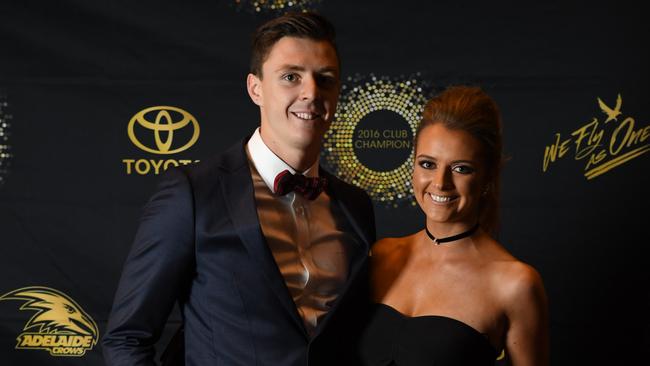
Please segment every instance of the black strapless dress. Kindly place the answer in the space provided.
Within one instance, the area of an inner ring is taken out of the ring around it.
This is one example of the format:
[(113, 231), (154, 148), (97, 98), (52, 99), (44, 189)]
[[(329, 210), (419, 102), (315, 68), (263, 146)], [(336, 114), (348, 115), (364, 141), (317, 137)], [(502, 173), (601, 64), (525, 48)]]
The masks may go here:
[(429, 316), (407, 317), (386, 304), (375, 304), (368, 323), (362, 336), (360, 344), (360, 351), (364, 366), (481, 366), (494, 365), (498, 353), (489, 342), (487, 337), (463, 322), (443, 316)]

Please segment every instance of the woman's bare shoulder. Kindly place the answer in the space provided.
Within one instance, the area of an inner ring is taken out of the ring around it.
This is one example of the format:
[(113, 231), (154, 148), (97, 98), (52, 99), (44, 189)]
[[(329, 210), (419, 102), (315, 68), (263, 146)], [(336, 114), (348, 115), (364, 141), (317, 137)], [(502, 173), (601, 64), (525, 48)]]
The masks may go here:
[(491, 269), (492, 287), (506, 305), (513, 305), (520, 304), (527, 301), (537, 301), (544, 297), (544, 288), (542, 278), (538, 271), (531, 265), (519, 260), (503, 249), (503, 253), (499, 255), (499, 259), (492, 262)]
[(500, 267), (500, 272), (501, 282), (508, 287), (521, 290), (533, 286), (538, 286), (542, 284), (542, 280), (538, 271), (532, 266), (514, 258), (513, 260), (504, 262)]

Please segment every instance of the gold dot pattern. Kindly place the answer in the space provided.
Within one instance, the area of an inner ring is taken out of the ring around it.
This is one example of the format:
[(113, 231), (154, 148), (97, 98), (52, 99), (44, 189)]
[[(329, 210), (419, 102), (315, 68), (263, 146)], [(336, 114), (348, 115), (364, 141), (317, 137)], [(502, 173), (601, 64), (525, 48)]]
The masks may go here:
[(367, 77), (348, 78), (348, 84), (342, 86), (342, 92), (332, 125), (325, 135), (323, 148), (324, 164), (335, 172), (338, 177), (365, 190), (374, 201), (395, 207), (404, 203), (415, 205), (411, 182), (414, 154), (412, 149), (407, 159), (398, 167), (389, 171), (374, 171), (361, 164), (354, 151), (353, 142), (355, 127), (369, 113), (382, 110), (391, 111), (398, 114), (407, 121), (413, 136), (417, 129), (426, 100), (423, 91), (423, 84), (417, 77), (393, 79), (371, 75)]
[(238, 9), (245, 9), (256, 13), (269, 12), (298, 11), (303, 11), (303, 12), (311, 10), (315, 4), (319, 2), (319, 0), (250, 0), (235, 0), (234, 2)]
[(11, 157), (9, 142), (9, 135), (10, 121), (12, 116), (7, 113), (7, 109), (8, 105), (5, 95), (0, 95), (0, 186), (3, 183), (7, 172), (9, 160)]

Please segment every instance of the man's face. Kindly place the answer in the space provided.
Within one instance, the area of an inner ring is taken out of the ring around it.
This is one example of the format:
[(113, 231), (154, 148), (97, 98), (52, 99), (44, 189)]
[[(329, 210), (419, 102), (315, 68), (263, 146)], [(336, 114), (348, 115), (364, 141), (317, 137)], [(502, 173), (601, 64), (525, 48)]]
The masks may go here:
[(272, 150), (306, 150), (320, 145), (321, 139), (329, 127), (335, 112), (340, 88), (338, 59), (336, 51), (328, 41), (317, 41), (305, 38), (284, 37), (275, 43), (262, 67), (262, 79), (250, 73), (247, 81), (249, 94), (254, 102), (261, 108), (261, 134), (264, 141)]

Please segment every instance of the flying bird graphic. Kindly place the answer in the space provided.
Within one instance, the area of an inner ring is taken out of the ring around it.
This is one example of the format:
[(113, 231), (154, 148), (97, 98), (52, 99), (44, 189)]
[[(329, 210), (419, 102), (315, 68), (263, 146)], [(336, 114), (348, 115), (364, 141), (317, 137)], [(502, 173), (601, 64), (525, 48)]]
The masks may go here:
[(91, 335), (96, 343), (98, 333), (98, 329), (93, 319), (73, 300), (66, 295), (56, 290), (49, 288), (36, 286), (15, 290), (0, 296), (0, 300), (20, 300), (27, 301), (19, 308), (22, 310), (33, 310), (37, 313), (32, 316), (25, 326), (24, 330), (34, 327), (39, 327), (39, 332), (44, 333), (63, 333), (85, 335)]
[(607, 123), (612, 120), (617, 120), (617, 118), (621, 113), (622, 99), (620, 93), (619, 93), (617, 98), (616, 105), (614, 109), (609, 108), (600, 98), (597, 98), (599, 105), (602, 110), (607, 116), (608, 117), (605, 122), (606, 123)]

